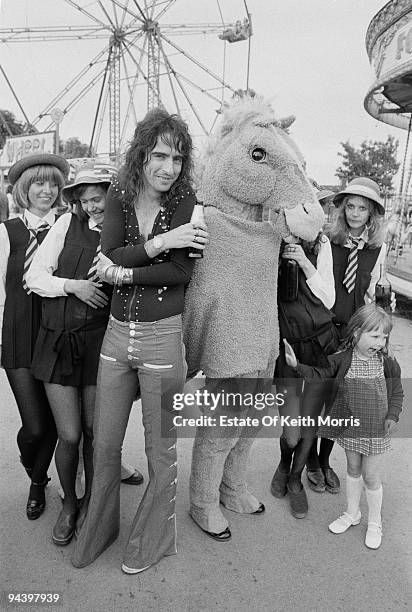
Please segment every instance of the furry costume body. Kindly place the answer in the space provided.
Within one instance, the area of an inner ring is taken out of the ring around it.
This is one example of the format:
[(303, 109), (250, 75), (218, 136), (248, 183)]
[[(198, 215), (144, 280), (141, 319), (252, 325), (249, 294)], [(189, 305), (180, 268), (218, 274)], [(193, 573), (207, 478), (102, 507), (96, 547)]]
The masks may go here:
[[(211, 141), (205, 155), (203, 173), (198, 196), (204, 203), (210, 241), (203, 258), (197, 262), (186, 296), (184, 316), (184, 331), (189, 371), (203, 370), (207, 377), (219, 378), (272, 376), (279, 345), (276, 299), (279, 249), (280, 241), (295, 235), (307, 240), (315, 239), (324, 222), (323, 211), (305, 174), (303, 160), (297, 148), (285, 130), (294, 120), (276, 121), (271, 107), (260, 98), (245, 96), (235, 102), (224, 112), (218, 133)], [(236, 512), (253, 513), (260, 503), (247, 489), (244, 480), (247, 458), (253, 439), (253, 433), (239, 430), (228, 432), (218, 426), (213, 428), (199, 427), (194, 445), (190, 488), (191, 498), (191, 515), (201, 528), (218, 534), (229, 525), (219, 509), (219, 501)]]

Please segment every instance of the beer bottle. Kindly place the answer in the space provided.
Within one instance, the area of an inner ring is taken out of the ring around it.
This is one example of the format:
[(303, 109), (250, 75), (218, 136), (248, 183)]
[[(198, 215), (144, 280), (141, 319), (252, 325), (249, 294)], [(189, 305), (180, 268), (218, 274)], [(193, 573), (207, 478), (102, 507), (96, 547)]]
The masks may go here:
[(298, 295), (298, 281), (299, 265), (295, 260), (283, 259), (282, 257), (280, 266), (279, 283), (279, 296), (282, 301), (290, 302), (296, 300)]
[[(199, 223), (205, 224), (204, 210), (204, 206), (203, 202), (197, 202), (194, 207), (190, 222), (195, 224), (201, 222)], [(196, 258), (203, 258), (203, 250), (199, 250), (194, 247), (189, 247), (189, 257)]]
[(386, 263), (382, 263), (380, 266), (380, 277), (375, 286), (375, 299), (376, 305), (380, 306), (387, 312), (391, 313), (391, 298), (392, 288), (390, 283), (387, 277), (386, 270)]

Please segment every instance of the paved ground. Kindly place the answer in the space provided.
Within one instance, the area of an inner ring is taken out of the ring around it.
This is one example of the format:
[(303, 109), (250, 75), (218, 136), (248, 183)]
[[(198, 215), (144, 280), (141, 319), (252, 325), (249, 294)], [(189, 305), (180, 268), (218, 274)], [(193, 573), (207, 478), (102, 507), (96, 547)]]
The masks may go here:
[[(338, 495), (308, 493), (310, 509), (307, 519), (297, 521), (289, 513), (287, 499), (277, 500), (269, 493), (269, 484), (279, 457), (277, 439), (259, 439), (253, 447), (248, 477), (251, 487), (266, 505), (266, 513), (261, 516), (241, 516), (227, 511), (233, 534), (232, 542), (224, 544), (215, 542), (203, 535), (188, 516), (188, 478), (192, 440), (182, 439), (179, 443), (178, 541), (180, 554), (162, 560), (157, 566), (138, 576), (126, 576), (120, 571), (121, 554), (132, 518), (143, 492), (141, 487), (122, 486), (122, 520), (120, 537), (94, 564), (82, 570), (74, 569), (70, 563), (71, 547), (58, 548), (51, 542), (51, 530), (60, 507), (56, 471), (52, 470), (52, 481), (48, 487), (46, 512), (38, 521), (29, 522), (24, 515), (28, 485), (27, 478), (19, 463), (15, 437), (19, 424), (16, 407), (4, 375), (0, 369), (0, 398), (2, 411), (1, 500), (2, 533), (1, 540), (2, 609), (6, 608), (7, 593), (32, 592), (59, 592), (63, 603), (55, 608), (63, 612), (101, 612), (136, 611), (142, 612), (261, 611), (356, 611), (369, 610), (390, 612), (411, 609), (412, 594), (411, 547), (412, 540), (411, 449), (412, 428), (408, 425), (409, 438), (398, 438), (393, 441), (394, 450), (388, 455), (384, 479), (384, 540), (380, 551), (370, 551), (364, 545), (365, 521), (339, 537), (328, 532), (327, 526), (344, 508), (344, 492)], [(412, 321), (396, 318), (392, 345), (403, 369), (404, 378), (412, 376)], [(137, 404), (131, 418), (125, 443), (125, 457), (147, 474), (139, 409)], [(344, 452), (338, 447), (333, 451), (332, 466), (344, 476)], [(6, 609), (37, 610), (42, 606), (15, 605)], [(406, 414), (412, 398), (409, 383), (404, 408)], [(366, 516), (365, 499), (361, 507)], [(404, 418), (402, 428), (411, 419)]]

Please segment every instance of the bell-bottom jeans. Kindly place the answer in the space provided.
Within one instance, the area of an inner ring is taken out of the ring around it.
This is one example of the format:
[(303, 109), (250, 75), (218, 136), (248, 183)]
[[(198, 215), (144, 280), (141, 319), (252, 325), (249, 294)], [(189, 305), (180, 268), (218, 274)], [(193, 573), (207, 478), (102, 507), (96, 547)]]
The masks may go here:
[(91, 496), (86, 518), (78, 536), (72, 560), (74, 566), (83, 567), (91, 563), (118, 537), (120, 521), (120, 498), (121, 450), (131, 407), (136, 395), (138, 382), (140, 387), (146, 453), (148, 464), (149, 482), (134, 518), (122, 562), (129, 567), (139, 569), (155, 564), (164, 556), (176, 553), (176, 525), (175, 506), (177, 475), (176, 430), (173, 426), (173, 395), (183, 391), (187, 370), (182, 334), (181, 314), (153, 322), (119, 322), (111, 316), (101, 350), (97, 389), (94, 429), (94, 475)]

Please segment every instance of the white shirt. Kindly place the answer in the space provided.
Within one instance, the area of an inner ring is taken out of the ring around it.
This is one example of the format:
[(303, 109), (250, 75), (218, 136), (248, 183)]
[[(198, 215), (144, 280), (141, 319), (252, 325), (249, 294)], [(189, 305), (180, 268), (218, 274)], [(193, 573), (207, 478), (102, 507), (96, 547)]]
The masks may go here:
[[(3, 320), (5, 299), (6, 299), (6, 291), (5, 286), (9, 255), (10, 255), (10, 244), (8, 232), (3, 222), (0, 226), (0, 344), (1, 346)], [(39, 225), (45, 222), (52, 226), (55, 224), (55, 212), (52, 208), (44, 217), (39, 217), (35, 215), (28, 210), (25, 210), (25, 215), (29, 229), (37, 229)], [(22, 214), (17, 216), (22, 219)]]
[(335, 301), (335, 287), (333, 271), (333, 262), (331, 246), (329, 240), (326, 236), (323, 236), (318, 253), (316, 265), (317, 270), (313, 276), (305, 280), (312, 293), (323, 302), (327, 309), (331, 309)]
[[(58, 297), (67, 295), (64, 289), (64, 283), (70, 279), (53, 276), (53, 272), (57, 269), (59, 256), (63, 249), (67, 232), (69, 228), (73, 213), (64, 213), (49, 231), (48, 234), (36, 252), (29, 270), (26, 275), (26, 282), (29, 288), (34, 292), (43, 297)], [(88, 220), (89, 229), (100, 232), (95, 221), (90, 218)]]

